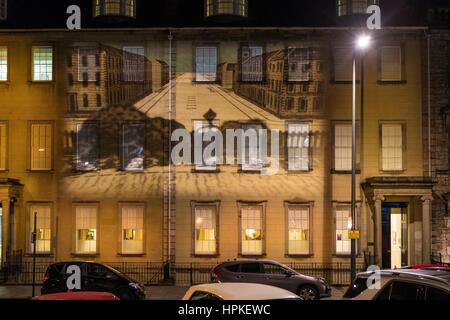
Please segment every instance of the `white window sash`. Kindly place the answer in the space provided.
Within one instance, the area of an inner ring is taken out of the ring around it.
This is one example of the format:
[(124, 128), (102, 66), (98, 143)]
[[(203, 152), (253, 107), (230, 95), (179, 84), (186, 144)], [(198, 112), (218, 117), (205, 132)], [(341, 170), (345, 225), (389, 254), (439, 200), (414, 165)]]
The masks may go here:
[(309, 152), (310, 144), (310, 126), (307, 124), (288, 124), (288, 139), (287, 143), (288, 151), (288, 170), (293, 171), (310, 171), (310, 150)]
[(217, 75), (217, 47), (196, 47), (196, 81), (201, 82), (212, 82), (216, 81)]
[(382, 170), (387, 171), (403, 171), (403, 126), (400, 124), (382, 124)]
[(351, 215), (351, 208), (337, 208), (335, 214), (335, 249), (337, 255), (347, 255), (351, 253), (351, 241), (349, 238), (349, 223)]
[(52, 170), (53, 154), (53, 124), (31, 124), (31, 170)]
[(263, 221), (263, 208), (260, 206), (249, 206), (241, 208), (241, 255), (262, 255), (263, 253), (264, 238)]
[(334, 169), (337, 171), (350, 171), (352, 168), (352, 128), (350, 124), (341, 124), (335, 125), (334, 158)]
[[(76, 242), (76, 253), (81, 254), (97, 254), (98, 228), (98, 208), (95, 206), (84, 205), (80, 205), (75, 207), (75, 216), (76, 236), (75, 234)], [(81, 235), (85, 238), (80, 238)]]
[(0, 123), (0, 171), (5, 171), (7, 168), (7, 144), (8, 146), (7, 139), (7, 125), (4, 123)]
[(310, 243), (311, 239), (310, 230), (310, 208), (304, 207), (290, 206), (288, 209), (288, 254), (293, 255), (306, 255), (310, 254)]
[(194, 240), (194, 251), (196, 255), (212, 255), (217, 254), (217, 223), (216, 208), (209, 206), (196, 206), (194, 209), (195, 239)]
[(122, 245), (122, 254), (143, 254), (144, 250), (144, 205), (124, 205), (121, 207), (122, 221), (121, 239)]
[[(37, 213), (36, 230), (37, 231), (36, 238), (36, 253), (42, 254), (51, 253), (52, 237), (51, 214), (51, 207), (47, 205), (31, 205), (30, 208), (30, 240), (34, 232), (34, 224), (35, 212)], [(34, 244), (30, 241), (30, 248), (30, 252), (33, 252)]]
[(398, 46), (385, 46), (381, 48), (381, 81), (402, 81), (402, 47)]
[(33, 81), (53, 81), (53, 47), (49, 46), (33, 46), (32, 49), (33, 69), (32, 73), (32, 77)]
[(4, 46), (0, 46), (0, 82), (7, 81), (8, 81), (8, 47)]

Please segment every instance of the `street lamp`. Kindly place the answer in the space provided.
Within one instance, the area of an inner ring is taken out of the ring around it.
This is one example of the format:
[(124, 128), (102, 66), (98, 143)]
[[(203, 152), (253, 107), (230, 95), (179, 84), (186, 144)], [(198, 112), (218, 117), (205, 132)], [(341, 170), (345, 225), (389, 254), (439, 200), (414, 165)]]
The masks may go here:
[[(355, 234), (357, 229), (356, 220), (357, 222), (356, 205), (356, 168), (357, 164), (356, 157), (357, 159), (356, 148), (357, 150), (356, 141), (356, 49), (353, 52), (353, 81), (352, 104), (352, 171), (351, 194), (351, 229), (353, 234), (351, 238), (351, 280), (355, 279), (356, 275), (356, 238)], [(371, 41), (371, 37), (363, 34), (356, 38), (355, 47), (360, 51), (365, 51), (370, 45)], [(361, 56), (361, 122), (361, 129), (363, 124), (363, 102), (364, 90), (363, 86), (364, 82), (364, 66), (363, 53)], [(360, 139), (364, 138), (361, 135)], [(362, 149), (361, 154), (362, 156)]]

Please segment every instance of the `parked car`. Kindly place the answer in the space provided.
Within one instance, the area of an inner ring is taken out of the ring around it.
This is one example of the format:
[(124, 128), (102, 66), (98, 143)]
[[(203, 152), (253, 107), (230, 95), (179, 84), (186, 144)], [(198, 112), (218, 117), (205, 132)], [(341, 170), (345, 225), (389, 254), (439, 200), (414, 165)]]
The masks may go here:
[(64, 293), (57, 293), (39, 296), (32, 299), (32, 300), (49, 301), (107, 301), (116, 301), (121, 300), (113, 294), (109, 293), (101, 292), (73, 292), (69, 291)]
[(418, 265), (414, 265), (402, 268), (400, 269), (416, 269), (414, 270), (420, 269), (424, 269), (441, 268), (449, 268), (450, 270), (450, 265), (448, 264), (420, 264)]
[(140, 284), (126, 275), (109, 266), (102, 264), (90, 262), (63, 262), (50, 265), (45, 273), (43, 286), (41, 292), (43, 295), (55, 293), (63, 293), (68, 291), (67, 284), (68, 277), (72, 274), (67, 274), (67, 268), (70, 266), (79, 266), (81, 273), (81, 291), (92, 292), (105, 292), (114, 294), (122, 300), (138, 300), (145, 299), (145, 291), (144, 286)]
[(214, 268), (211, 276), (213, 282), (226, 282), (255, 283), (269, 285), (281, 288), (289, 291), (297, 295), (303, 300), (317, 300), (321, 298), (331, 297), (331, 289), (325, 279), (303, 275), (290, 268), (275, 261), (267, 260), (245, 260), (243, 261), (232, 261), (223, 263)]
[(189, 289), (183, 298), (183, 300), (195, 300), (199, 301), (216, 300), (236, 300), (234, 301), (243, 300), (269, 300), (273, 301), (278, 300), (302, 300), (298, 296), (286, 290), (271, 286), (266, 285), (243, 283), (213, 283), (211, 284), (206, 284), (194, 286)]
[(450, 269), (446, 268), (432, 268), (430, 269), (410, 269), (384, 270), (379, 272), (379, 283), (378, 288), (367, 288), (373, 283), (371, 279), (376, 276), (375, 272), (366, 272), (358, 274), (356, 278), (344, 295), (344, 299), (361, 300), (387, 300), (391, 301), (418, 300), (450, 300)]

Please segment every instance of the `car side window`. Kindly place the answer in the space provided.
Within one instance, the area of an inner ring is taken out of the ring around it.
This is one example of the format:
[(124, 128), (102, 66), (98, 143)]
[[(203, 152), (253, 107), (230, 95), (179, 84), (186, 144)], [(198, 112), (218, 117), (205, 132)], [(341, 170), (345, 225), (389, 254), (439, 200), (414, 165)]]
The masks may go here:
[(241, 265), (240, 272), (243, 273), (250, 273), (254, 274), (258, 273), (262, 273), (260, 263), (244, 263), (242, 264)]
[(197, 291), (193, 293), (190, 299), (190, 300), (195, 301), (215, 301), (222, 300), (222, 299), (215, 295), (210, 293), (199, 291)]
[(287, 271), (288, 270), (286, 270), (280, 266), (274, 264), (266, 263), (264, 264), (263, 265), (265, 274), (276, 275), (286, 275)]
[(377, 300), (403, 301), (411, 301), (422, 300), (424, 296), (424, 286), (419, 284), (407, 282), (398, 281), (394, 281), (389, 285), (383, 288), (382, 292), (378, 295)]
[(103, 266), (96, 264), (90, 264), (87, 266), (88, 274), (89, 276), (103, 278), (116, 278), (115, 274)]
[(234, 264), (232, 265), (226, 267), (226, 268), (229, 272), (233, 272), (234, 273), (238, 272), (239, 268), (239, 264)]
[(431, 287), (427, 287), (426, 290), (427, 291), (426, 296), (426, 300), (431, 301), (450, 301), (450, 293), (446, 292), (443, 290), (438, 289)]

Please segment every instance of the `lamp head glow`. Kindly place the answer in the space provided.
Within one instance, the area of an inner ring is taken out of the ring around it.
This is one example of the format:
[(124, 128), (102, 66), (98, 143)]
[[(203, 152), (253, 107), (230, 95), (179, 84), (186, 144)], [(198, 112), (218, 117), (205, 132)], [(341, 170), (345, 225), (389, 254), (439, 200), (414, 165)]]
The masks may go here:
[(362, 35), (357, 38), (356, 43), (357, 48), (362, 49), (367, 49), (365, 48), (369, 47), (371, 41), (371, 37), (367, 35)]

